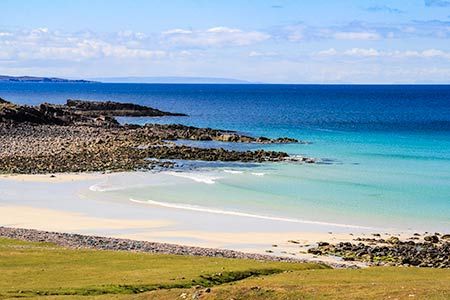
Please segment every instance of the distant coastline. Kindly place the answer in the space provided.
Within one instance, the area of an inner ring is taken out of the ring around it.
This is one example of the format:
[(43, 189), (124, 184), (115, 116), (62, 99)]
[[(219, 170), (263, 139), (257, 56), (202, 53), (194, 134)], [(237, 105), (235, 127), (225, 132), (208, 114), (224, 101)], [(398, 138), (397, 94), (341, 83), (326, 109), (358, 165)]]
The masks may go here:
[(55, 77), (22, 76), (18, 76), (0, 75), (0, 82), (19, 82), (42, 83), (149, 83), (172, 84), (252, 84), (257, 83), (238, 79), (228, 78), (202, 77), (178, 77), (174, 76), (156, 77), (142, 77), (138, 76), (124, 77), (101, 77), (89, 79), (70, 79)]
[(149, 83), (172, 84), (252, 84), (257, 82), (252, 82), (238, 79), (230, 78), (206, 77), (189, 77), (167, 76), (154, 77), (142, 76), (130, 76), (126, 77), (103, 77), (93, 78), (91, 79), (98, 82), (109, 83)]
[(289, 85), (312, 86), (428, 86), (445, 86), (450, 85), (450, 82), (395, 82), (391, 83), (373, 82), (364, 83), (350, 82), (286, 82), (282, 83), (278, 82), (270, 82), (250, 81), (232, 78), (212, 77), (194, 77), (172, 76), (135, 76), (113, 77), (95, 77), (84, 79), (70, 79), (57, 77), (23, 76), (18, 76), (0, 75), (0, 83), (13, 83), (17, 82), (24, 83), (102, 83), (155, 84), (218, 84), (241, 85)]
[(61, 78), (53, 77), (46, 77), (24, 76), (14, 76), (0, 75), (0, 82), (22, 82), (43, 83), (93, 83), (94, 81), (80, 79), (78, 80), (74, 80)]

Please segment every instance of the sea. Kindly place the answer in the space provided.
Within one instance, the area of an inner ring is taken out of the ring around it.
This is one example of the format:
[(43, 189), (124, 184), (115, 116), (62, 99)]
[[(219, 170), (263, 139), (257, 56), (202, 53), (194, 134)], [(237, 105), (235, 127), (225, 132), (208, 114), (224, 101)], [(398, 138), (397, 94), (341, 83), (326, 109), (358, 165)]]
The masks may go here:
[(317, 158), (317, 164), (287, 163), (211, 163), (178, 161), (179, 168), (170, 171), (150, 172), (148, 177), (112, 182), (92, 187), (92, 191), (111, 192), (127, 201), (148, 203), (143, 209), (152, 209), (152, 205), (217, 214), (229, 214), (249, 218), (256, 218), (289, 222), (304, 222), (380, 228), (437, 231), (450, 231), (450, 85), (287, 85), (265, 84), (123, 84), (89, 83), (0, 83), (0, 97), (21, 104), (35, 105), (43, 102), (64, 103), (66, 99), (105, 100), (136, 103), (172, 112), (186, 113), (188, 117), (118, 118), (123, 123), (176, 123), (195, 126), (234, 130), (251, 136), (292, 137), (309, 143), (274, 145), (234, 144), (215, 142), (179, 141), (179, 143), (202, 147), (219, 147), (241, 150), (267, 149), (286, 152), (290, 154)]

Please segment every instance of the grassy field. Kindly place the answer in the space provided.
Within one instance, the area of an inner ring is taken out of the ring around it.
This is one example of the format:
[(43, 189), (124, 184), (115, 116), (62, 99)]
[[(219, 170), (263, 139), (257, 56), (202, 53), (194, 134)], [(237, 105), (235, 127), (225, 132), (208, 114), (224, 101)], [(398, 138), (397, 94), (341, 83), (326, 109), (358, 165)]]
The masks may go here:
[(311, 264), (268, 262), (245, 260), (196, 257), (123, 252), (67, 249), (44, 243), (32, 243), (0, 238), (0, 299), (37, 297), (41, 299), (58, 299), (62, 298), (77, 299), (215, 299), (450, 299), (450, 270), (407, 268), (372, 268), (360, 270), (333, 270), (321, 265)]

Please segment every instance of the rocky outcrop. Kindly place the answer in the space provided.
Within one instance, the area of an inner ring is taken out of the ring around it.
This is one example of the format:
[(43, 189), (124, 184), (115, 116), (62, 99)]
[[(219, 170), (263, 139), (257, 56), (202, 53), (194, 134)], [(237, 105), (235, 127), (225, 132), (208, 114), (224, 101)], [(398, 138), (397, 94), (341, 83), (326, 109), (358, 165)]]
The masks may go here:
[(23, 123), (42, 124), (46, 124), (63, 125), (64, 121), (56, 117), (49, 115), (42, 111), (38, 108), (29, 106), (22, 106), (13, 104), (5, 101), (5, 102), (0, 103), (0, 123)]
[[(133, 111), (140, 114), (155, 114), (153, 109), (131, 104), (121, 104), (110, 102), (88, 102), (71, 100), (65, 105), (59, 105), (44, 103), (39, 106), (26, 106), (16, 105), (3, 100), (0, 104), (0, 173), (16, 173), (25, 174), (92, 171), (129, 171), (138, 169), (167, 168), (173, 167), (175, 163), (164, 161), (173, 159), (214, 161), (273, 162), (290, 160), (288, 154), (283, 152), (259, 150), (253, 151), (234, 151), (222, 149), (208, 149), (176, 145), (170, 141), (182, 139), (195, 140), (268, 144), (269, 143), (288, 143), (299, 141), (287, 138), (273, 139), (262, 137), (256, 138), (229, 131), (178, 125), (169, 125), (151, 124), (143, 126), (135, 125), (120, 125), (113, 115), (128, 114)], [(312, 159), (300, 158), (291, 161), (306, 162), (314, 162)], [(152, 157), (158, 160), (147, 160)]]
[(186, 114), (176, 113), (167, 112), (152, 108), (135, 104), (129, 103), (121, 103), (109, 101), (104, 102), (94, 101), (75, 100), (69, 99), (66, 103), (66, 107), (77, 112), (81, 114), (92, 116), (96, 116), (100, 115), (113, 117), (114, 116), (148, 117), (171, 116), (186, 116)]
[[(147, 116), (151, 117), (160, 116), (183, 116), (183, 114), (165, 112), (152, 108), (130, 103), (104, 102), (73, 100), (68, 99), (66, 105), (61, 105), (45, 103), (38, 106), (27, 106), (15, 105), (4, 100), (2, 100), (0, 108), (0, 122), (29, 123), (41, 125), (66, 125), (104, 127), (121, 127), (114, 116)], [(225, 142), (236, 142), (266, 144), (275, 143), (306, 143), (306, 142), (286, 137), (274, 139), (263, 137), (257, 138), (245, 135), (232, 131), (207, 128), (199, 128), (190, 126), (178, 125), (169, 125), (149, 124), (144, 126), (147, 133), (160, 139), (169, 140), (183, 139), (194, 140), (207, 141), (211, 140)], [(137, 126), (128, 125), (129, 129)]]
[(50, 120), (55, 120), (55, 123), (47, 123), (45, 124), (66, 125), (86, 126), (101, 127), (116, 127), (120, 126), (119, 122), (112, 116), (98, 113), (96, 114), (83, 114), (76, 110), (70, 109), (62, 105), (57, 105), (45, 103), (39, 105), (39, 111), (44, 114), (44, 116)]
[(363, 238), (354, 239), (359, 243), (343, 242), (336, 244), (331, 244), (324, 242), (320, 242), (317, 247), (309, 249), (309, 253), (317, 255), (333, 255), (342, 257), (344, 260), (355, 261), (363, 261), (373, 265), (395, 265), (426, 267), (441, 268), (450, 268), (450, 241), (440, 238), (436, 235), (432, 235), (423, 237), (423, 241), (415, 241), (418, 237), (413, 237), (408, 240), (403, 241), (394, 236), (387, 239)]
[[(159, 134), (145, 127), (136, 126), (110, 127), (112, 128), (85, 126), (69, 126), (16, 124), (0, 124), (0, 173), (10, 173), (29, 174), (66, 172), (101, 171), (130, 171), (140, 169), (149, 169), (162, 167), (169, 168), (175, 164), (164, 160), (177, 159), (213, 161), (240, 161), (249, 162), (282, 161), (288, 158), (287, 153), (261, 150), (253, 151), (233, 151), (222, 149), (209, 149), (175, 145), (164, 141)], [(155, 158), (160, 160), (148, 160), (148, 158)]]
[(120, 126), (114, 116), (146, 116), (150, 117), (163, 116), (181, 116), (184, 114), (165, 112), (148, 107), (128, 103), (104, 102), (95, 102), (76, 100), (68, 100), (66, 105), (60, 105), (45, 103), (38, 106), (25, 106), (12, 104), (2, 99), (0, 110), (0, 122), (27, 123), (42, 125), (65, 125), (115, 127)]
[(298, 141), (297, 139), (287, 138), (282, 138), (272, 139), (264, 137), (259, 137), (257, 138), (240, 134), (234, 131), (221, 130), (208, 128), (201, 128), (176, 124), (165, 125), (157, 124), (148, 124), (143, 127), (152, 134), (156, 134), (165, 140), (176, 140), (183, 139), (188, 140), (209, 141), (232, 142), (267, 144), (272, 144), (276, 143), (280, 144), (291, 143), (297, 143), (308, 144), (308, 142), (302, 141)]

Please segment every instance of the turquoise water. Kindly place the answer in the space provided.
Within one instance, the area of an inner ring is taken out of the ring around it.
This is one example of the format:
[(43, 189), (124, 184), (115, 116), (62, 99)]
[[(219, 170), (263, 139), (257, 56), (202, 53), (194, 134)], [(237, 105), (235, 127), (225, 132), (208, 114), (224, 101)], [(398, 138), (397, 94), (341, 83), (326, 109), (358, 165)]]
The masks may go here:
[[(155, 201), (176, 209), (213, 210), (212, 213), (229, 212), (290, 219), (389, 228), (450, 231), (450, 86), (318, 86), (286, 85), (184, 85), (110, 84), (7, 84), (0, 83), (0, 97), (21, 103), (36, 104), (44, 101), (61, 103), (67, 98), (125, 101), (144, 104), (171, 111), (188, 113), (189, 117), (146, 119), (121, 119), (122, 122), (143, 123), (147, 122), (174, 123), (230, 129), (250, 134), (273, 137), (288, 136), (309, 141), (313, 144), (270, 145), (264, 148), (320, 158), (325, 163), (316, 165), (290, 164), (237, 165), (233, 164), (197, 166), (194, 170), (185, 171), (184, 175), (165, 173), (163, 182), (156, 183), (149, 178), (138, 186), (131, 184), (113, 192), (128, 200)], [(244, 149), (252, 149), (255, 145), (232, 145)]]

